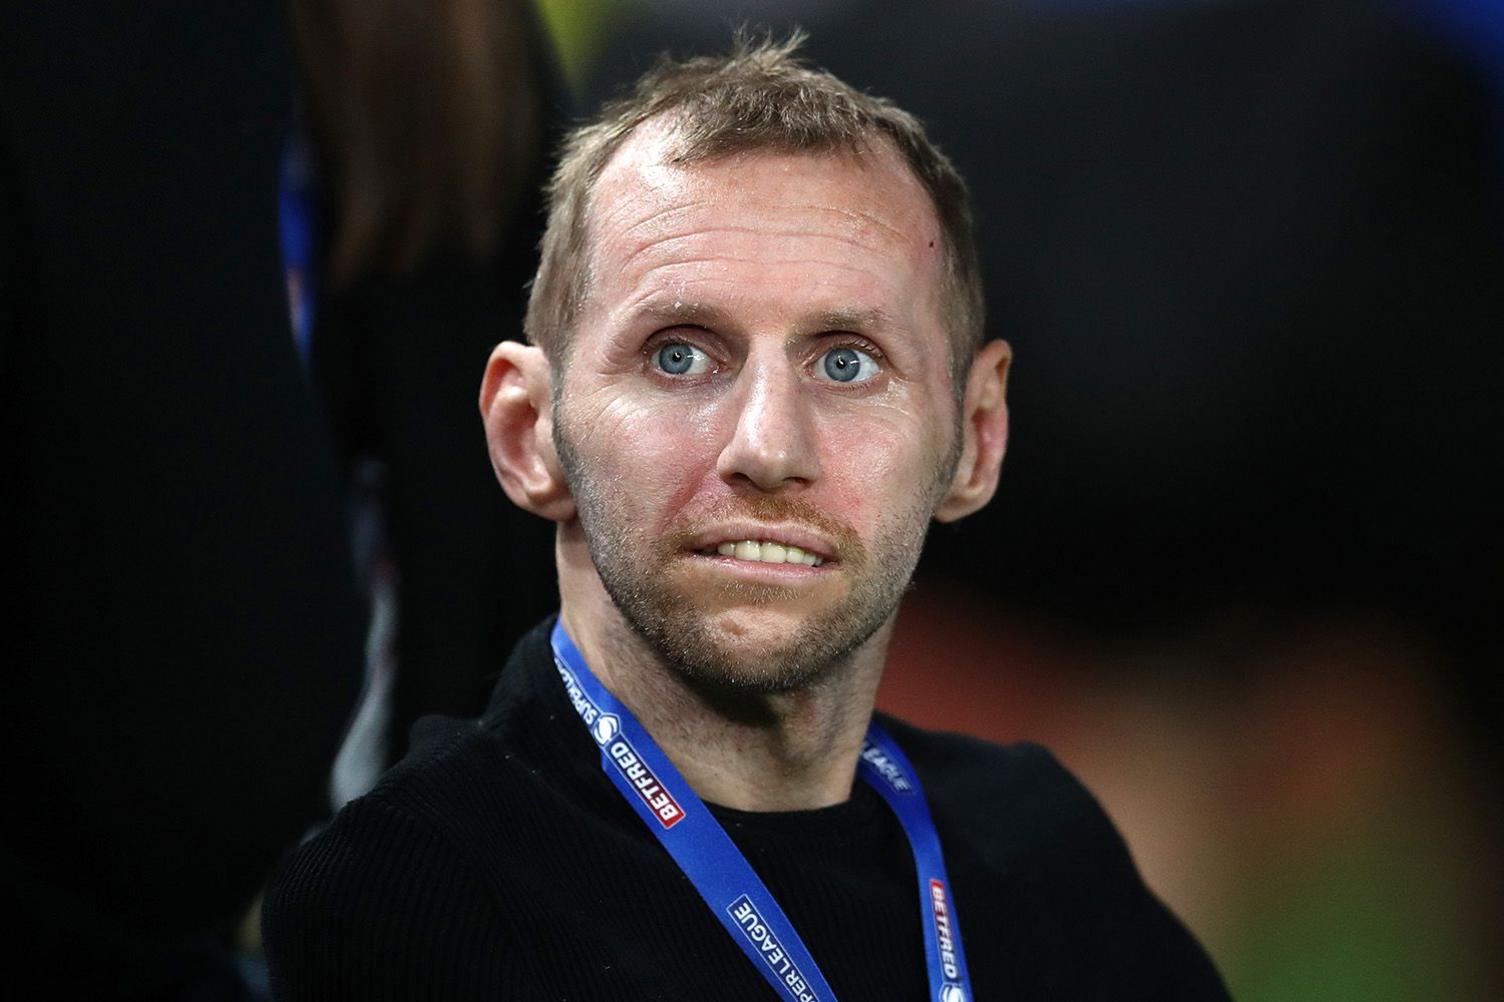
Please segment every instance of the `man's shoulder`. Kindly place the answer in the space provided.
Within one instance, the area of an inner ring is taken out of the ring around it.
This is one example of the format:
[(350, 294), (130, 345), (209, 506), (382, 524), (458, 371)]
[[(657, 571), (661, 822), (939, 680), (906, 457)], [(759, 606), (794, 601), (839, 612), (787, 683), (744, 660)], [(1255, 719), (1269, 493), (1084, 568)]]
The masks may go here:
[[(361, 866), (371, 865), (373, 856), (403, 852), (421, 843), (437, 849), (443, 844), (461, 855), (463, 817), (476, 800), (477, 783), (495, 770), (495, 762), (504, 755), (493, 738), (471, 720), (430, 717), (416, 725), (411, 752), (384, 774), (370, 791), (344, 805), (331, 822), (296, 851), (292, 862), (326, 869), (339, 861), (358, 861)], [(340, 850), (336, 855), (327, 851), (336, 845)]]
[[(577, 815), (582, 796), (580, 773), (587, 773), (593, 745), (579, 727), (561, 691), (553, 692), (547, 638), (548, 620), (520, 639), (493, 692), (491, 703), (479, 718), (424, 716), (413, 725), (407, 754), (382, 776), (371, 791), (345, 805), (327, 827), (297, 852), (291, 862), (320, 873), (339, 860), (359, 860), (364, 866), (420, 845), (496, 879), (495, 845), (512, 845), (537, 826), (522, 824), (529, 817)], [(323, 851), (337, 844), (342, 851), (337, 857)]]
[(1028, 741), (999, 744), (969, 735), (924, 729), (879, 712), (875, 718), (894, 738), (921, 775), (931, 799), (983, 795), (1008, 799), (1014, 806), (1048, 814), (1093, 808), (1095, 801), (1076, 777), (1069, 772), (1045, 746)]
[(502, 735), (484, 725), (482, 720), (432, 716), (420, 719), (414, 726), (408, 754), (383, 775), (371, 791), (352, 803), (402, 814), (421, 826), (449, 831), (463, 841), (476, 834), (466, 830), (482, 819), (493, 818), (511, 797), (524, 795), (525, 777), (537, 773), (518, 760), (517, 752)]
[[(925, 731), (880, 715), (879, 719), (915, 765), (946, 846), (947, 859), (970, 865), (957, 874), (957, 897), (991, 886), (1013, 914), (1027, 914), (1040, 961), (1067, 965), (1085, 955), (1097, 958), (1093, 976), (1126, 977), (1116, 997), (1142, 997), (1129, 986), (1152, 984), (1155, 998), (1227, 999), (1226, 991), (1203, 948), (1143, 882), (1125, 841), (1091, 792), (1044, 747), (1028, 742), (1000, 745), (966, 736)], [(984, 914), (988, 903), (974, 897), (966, 903)]]
[[(526, 805), (511, 800), (523, 801), (574, 772), (570, 760), (591, 742), (573, 732), (579, 728), (554, 676), (548, 642), (552, 618), (520, 637), (494, 688), (489, 704), (478, 719), (435, 715), (422, 717), (413, 724), (407, 754), (383, 775), (365, 799), (434, 824), (453, 828), (480, 813), (489, 819)], [(561, 727), (556, 721), (568, 714)]]
[(966, 734), (925, 729), (880, 711), (873, 718), (896, 739), (910, 760), (920, 769), (973, 774), (1004, 783), (1074, 781), (1047, 748), (1030, 740), (1000, 744)]
[(429, 742), (385, 776), (373, 791), (348, 803), (325, 828), (289, 854), (268, 886), (262, 912), (262, 930), (275, 995), (279, 998), (388, 998), (401, 996), (403, 985), (432, 985), (432, 997), (505, 997), (511, 966), (501, 950), (466, 951), (459, 963), (451, 929), (466, 929), (465, 944), (504, 942), (506, 921), (477, 836), (480, 811), (468, 805), (477, 798), (458, 795), (486, 737), (475, 728), (457, 720), (439, 740)]
[(1050, 858), (1082, 860), (1083, 853), (1107, 863), (1132, 865), (1120, 834), (1093, 795), (1046, 747), (1032, 742), (997, 744), (967, 735), (929, 731), (881, 714), (877, 717), (916, 767), (935, 816), (958, 827), (987, 859), (1000, 868), (1013, 869), (1026, 860), (1033, 867)]
[(485, 727), (481, 719), (463, 719), (446, 716), (424, 716), (413, 725), (407, 754), (382, 776), (371, 792), (381, 797), (401, 800), (414, 789), (445, 781), (452, 774), (495, 765), (498, 758), (505, 762), (506, 751), (496, 732)]
[[(484, 843), (487, 812), (494, 811), (496, 764), (505, 754), (496, 740), (473, 721), (428, 717), (415, 728), (412, 750), (367, 793), (345, 804), (328, 824), (290, 853), (271, 883), (268, 916), (274, 927), (331, 904), (342, 910), (346, 900), (379, 892), (388, 908), (396, 898), (425, 899), (441, 877), (457, 886), (474, 885), (484, 866), (484, 856), (475, 849)], [(420, 869), (427, 875), (419, 881), (408, 879)], [(423, 867), (413, 868), (411, 862), (421, 858)]]

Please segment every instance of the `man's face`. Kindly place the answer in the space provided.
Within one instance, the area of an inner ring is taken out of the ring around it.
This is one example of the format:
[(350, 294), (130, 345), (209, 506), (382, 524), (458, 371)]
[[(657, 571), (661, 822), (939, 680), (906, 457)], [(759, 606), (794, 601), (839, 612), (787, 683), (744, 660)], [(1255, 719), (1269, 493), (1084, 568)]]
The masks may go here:
[(927, 195), (894, 154), (883, 149), (863, 157), (757, 154), (686, 167), (665, 165), (662, 136), (649, 131), (631, 139), (601, 175), (591, 207), (591, 286), (556, 394), (555, 436), (595, 569), (630, 626), (678, 669), (706, 681), (763, 691), (784, 691), (806, 685), (860, 646), (891, 617), (914, 569), (935, 503), (950, 481), (957, 439), (947, 337), (941, 322), (942, 238)]

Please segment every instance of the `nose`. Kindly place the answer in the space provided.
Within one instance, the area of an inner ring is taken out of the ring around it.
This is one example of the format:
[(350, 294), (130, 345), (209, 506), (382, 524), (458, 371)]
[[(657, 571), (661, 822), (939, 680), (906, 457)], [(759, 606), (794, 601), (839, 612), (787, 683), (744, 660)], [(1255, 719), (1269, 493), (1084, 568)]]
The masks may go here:
[(734, 410), (735, 425), (717, 460), (717, 472), (727, 483), (749, 482), (765, 492), (776, 492), (812, 483), (820, 474), (818, 441), (810, 408), (802, 391), (800, 372), (780, 352), (778, 358), (748, 359), (727, 402)]

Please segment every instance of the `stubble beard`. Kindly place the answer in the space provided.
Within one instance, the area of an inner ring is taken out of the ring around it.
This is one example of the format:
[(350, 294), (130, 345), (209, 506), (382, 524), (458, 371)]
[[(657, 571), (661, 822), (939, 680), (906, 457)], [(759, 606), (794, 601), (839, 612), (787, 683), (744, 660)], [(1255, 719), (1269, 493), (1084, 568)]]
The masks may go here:
[[(669, 667), (690, 683), (731, 694), (778, 694), (806, 689), (838, 675), (854, 655), (890, 618), (908, 589), (941, 488), (949, 483), (959, 457), (959, 434), (953, 436), (953, 446), (909, 509), (893, 513), (867, 548), (851, 528), (839, 525), (804, 501), (773, 495), (752, 495), (716, 509), (709, 517), (796, 521), (821, 527), (827, 537), (836, 537), (841, 566), (851, 584), (848, 594), (834, 605), (806, 617), (788, 639), (753, 652), (737, 650), (688, 596), (675, 592), (669, 584), (674, 562), (685, 559), (683, 543), (695, 530), (685, 526), (664, 540), (639, 541), (632, 537), (633, 499), (622, 496), (617, 484), (593, 476), (571, 440), (560, 408), (555, 406), (554, 437), (556, 450), (573, 494), (587, 548), (603, 586), (630, 629)], [(720, 597), (728, 603), (750, 605), (786, 603), (797, 598), (799, 587), (732, 581), (720, 583)]]

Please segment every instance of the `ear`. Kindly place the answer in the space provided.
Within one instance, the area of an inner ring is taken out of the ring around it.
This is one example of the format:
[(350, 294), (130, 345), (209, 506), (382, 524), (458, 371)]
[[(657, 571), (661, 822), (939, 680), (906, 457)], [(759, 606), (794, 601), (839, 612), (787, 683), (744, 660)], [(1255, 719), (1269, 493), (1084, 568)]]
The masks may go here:
[(568, 521), (575, 516), (574, 502), (553, 444), (552, 425), (551, 365), (541, 348), (505, 340), (496, 346), (489, 360), (482, 383), (479, 402), (492, 466), (507, 496), (522, 509), (556, 522)]
[(1011, 360), (1011, 349), (1005, 341), (996, 340), (989, 343), (980, 351), (970, 367), (962, 403), (962, 453), (948, 492), (937, 507), (934, 518), (943, 522), (954, 521), (973, 513), (986, 505), (995, 492), (1008, 436), (1008, 414), (1006, 402), (1006, 383)]

